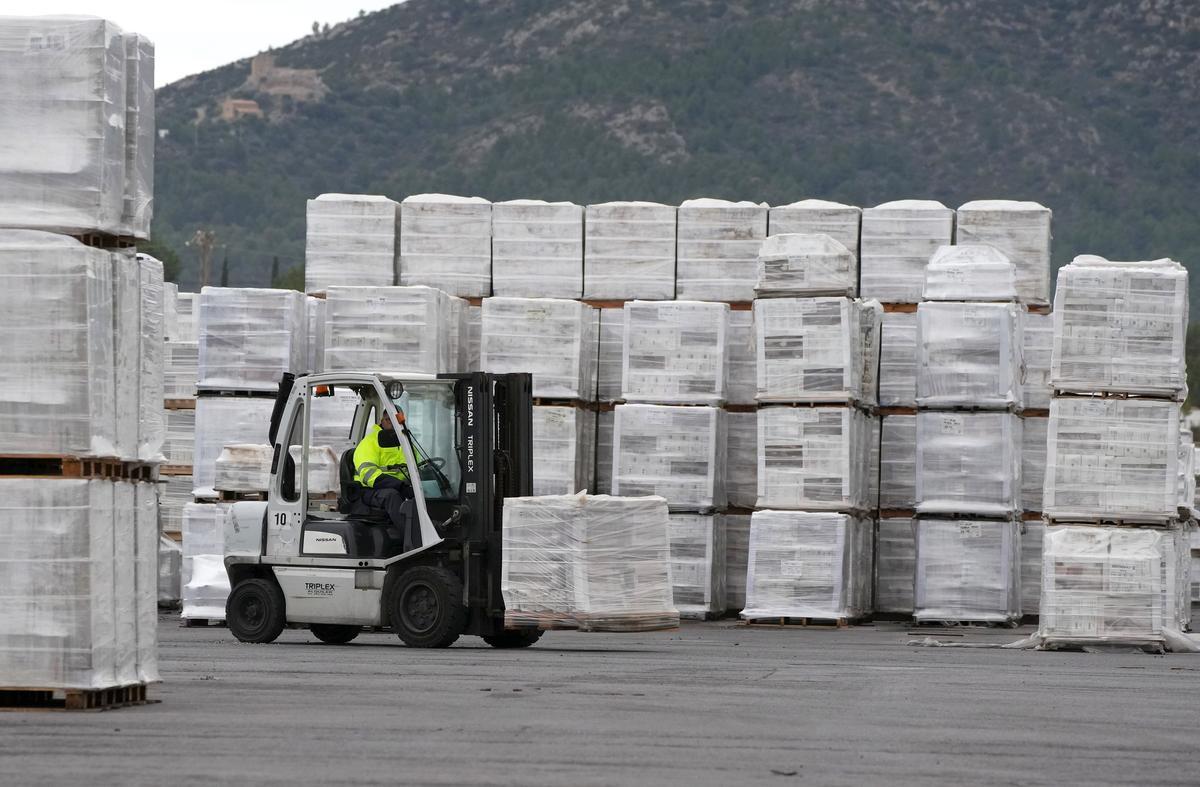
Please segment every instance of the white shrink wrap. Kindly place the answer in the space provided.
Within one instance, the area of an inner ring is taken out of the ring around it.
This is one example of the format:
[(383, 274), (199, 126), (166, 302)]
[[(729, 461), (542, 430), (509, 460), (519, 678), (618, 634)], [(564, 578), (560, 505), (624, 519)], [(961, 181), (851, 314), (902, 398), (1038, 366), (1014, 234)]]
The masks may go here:
[(610, 410), (598, 412), (597, 417), (597, 426), (595, 468), (595, 486), (598, 494), (612, 494), (613, 450), (613, 433), (615, 417), (615, 413)]
[(126, 112), (126, 37), (116, 24), (96, 17), (0, 17), (0, 136), (0, 226), (21, 227), (67, 233), (100, 232), (120, 235), (125, 201)]
[(867, 462), (868, 484), (867, 506), (869, 510), (877, 510), (879, 506), (881, 477), (880, 478), (881, 422), (881, 417), (876, 414), (871, 414), (868, 421), (870, 429), (868, 440), (868, 458)]
[(464, 197), (440, 194), (421, 194), (407, 197), (401, 202), (401, 254), (398, 281), (401, 285), (421, 285), (439, 288), (450, 295), (462, 297), (482, 297), (491, 295), (492, 225), (492, 204), (480, 197)]
[(1048, 419), (1043, 417), (1027, 417), (1022, 419), (1021, 478), (1021, 497), (1023, 510), (1030, 512), (1042, 512), (1043, 492), (1046, 468)]
[(225, 555), (225, 533), (226, 521), (231, 511), (231, 503), (189, 503), (184, 506), (182, 536), (182, 548), (185, 560), (196, 555)]
[(201, 554), (189, 557), (185, 555), (183, 562), (182, 612), (181, 616), (184, 620), (195, 619), (220, 621), (225, 619), (225, 606), (230, 590), (228, 575), (225, 568), (223, 554)]
[(533, 495), (571, 495), (582, 491), (591, 492), (594, 486), (596, 415), (595, 411), (563, 406), (534, 406), (532, 426), (533, 448)]
[(753, 314), (752, 310), (732, 309), (728, 313), (726, 336), (727, 357), (726, 362), (726, 393), (727, 403), (733, 405), (756, 405), (757, 375), (757, 368)]
[(211, 498), (215, 496), (216, 461), (226, 445), (241, 444), (266, 444), (274, 399), (251, 397), (202, 397), (196, 401), (194, 462), (193, 467), (194, 496)]
[(193, 463), (195, 436), (195, 409), (175, 409), (173, 410), (164, 410), (166, 429), (163, 450), (166, 465), (176, 467), (190, 467)]
[(625, 304), (622, 379), (623, 398), (629, 401), (665, 403), (718, 405), (726, 401), (726, 380), (728, 305), (693, 301), (658, 302), (654, 301), (636, 301)]
[(756, 354), (757, 397), (758, 402), (826, 402), (875, 404), (877, 397), (876, 383), (879, 358), (879, 337), (883, 312), (878, 303), (835, 297), (822, 298), (784, 298), (757, 300), (753, 307)]
[(137, 682), (137, 604), (135, 492), (132, 484), (122, 481), (112, 484), (114, 524), (114, 601), (116, 682), (121, 686)]
[(915, 473), (917, 416), (913, 415), (889, 415), (882, 418), (881, 430), (880, 485), (879, 508), (884, 509), (914, 510), (916, 503)]
[(1195, 445), (1191, 430), (1185, 423), (1181, 423), (1177, 477), (1177, 503), (1182, 515), (1187, 514), (1192, 507), (1196, 496), (1196, 486)]
[(307, 344), (307, 314), (303, 294), (288, 290), (215, 287), (203, 287), (200, 298), (198, 333), (198, 389), (203, 390), (234, 390), (276, 392), (283, 373), (302, 373), (306, 364)]
[(308, 201), (306, 214), (305, 289), (306, 293), (324, 293), (328, 287), (336, 285), (374, 286), (390, 286), (395, 284), (400, 252), (400, 205), (385, 196), (329, 193)]
[(161, 461), (165, 430), (162, 406), (165, 394), (165, 370), (163, 316), (164, 291), (163, 268), (162, 263), (149, 255), (139, 254), (137, 258), (140, 292), (140, 322), (138, 387), (138, 406), (137, 459), (143, 462)]
[(928, 514), (974, 514), (988, 516), (1006, 516), (1021, 511), (1021, 419), (1014, 414), (1002, 412), (922, 412), (917, 414), (915, 488), (917, 512)]
[(1054, 303), (1053, 345), (1050, 378), (1054, 389), (1079, 393), (1114, 392), (1173, 397), (1182, 400), (1187, 392), (1185, 343), (1189, 313), (1187, 268), (1167, 258), (1148, 262), (1112, 262), (1096, 257), (1079, 257), (1059, 271)]
[(271, 445), (243, 444), (231, 444), (223, 447), (215, 462), (214, 489), (220, 492), (265, 492), (269, 486), (272, 449)]
[(901, 200), (863, 209), (860, 254), (860, 295), (865, 298), (873, 298), (885, 303), (915, 303), (921, 300), (927, 264), (937, 248), (952, 243), (954, 212), (939, 202), (924, 200)]
[(745, 201), (737, 202), (705, 198), (688, 200), (679, 205), (678, 215), (676, 291), (680, 299), (748, 302), (755, 298), (754, 290), (757, 279), (757, 256), (760, 244), (767, 235), (767, 205)]
[(1022, 614), (1020, 593), (1021, 523), (1016, 521), (956, 519), (948, 520), (920, 518), (916, 525), (916, 564), (914, 602), (914, 618), (919, 622), (979, 622), (1009, 624), (1019, 621)]
[(115, 404), (113, 263), (110, 252), (90, 248), (69, 237), (38, 231), (17, 230), (0, 232), (0, 453), (116, 457), (118, 453)]
[(163, 533), (178, 534), (182, 533), (182, 519), (183, 509), (185, 505), (192, 502), (193, 480), (191, 475), (162, 475), (158, 484), (161, 527)]
[(726, 537), (724, 517), (719, 514), (684, 514), (670, 514), (669, 531), (673, 601), (681, 619), (711, 619), (721, 616), (725, 610), (725, 579)]
[(758, 414), (754, 412), (727, 412), (725, 417), (727, 430), (727, 498), (729, 505), (741, 508), (753, 508), (757, 506), (758, 488), (757, 478), (758, 466)]
[(469, 371), (466, 366), (469, 349), (470, 336), (469, 311), (470, 307), (468, 301), (463, 298), (447, 296), (447, 301), (449, 305), (449, 324), (447, 329), (450, 346), (450, 361), (453, 372)]
[(139, 402), (139, 362), (141, 306), (138, 265), (135, 255), (131, 252), (123, 250), (111, 253), (113, 294), (113, 322), (111, 328), (114, 355), (115, 413), (117, 457), (126, 461), (137, 461), (140, 407)]
[(568, 202), (546, 202), (539, 200), (513, 200), (492, 204), (492, 292), (498, 296), (541, 298), (581, 298), (583, 291), (584, 239), (584, 207)]
[(726, 545), (725, 572), (725, 586), (726, 608), (728, 612), (739, 612), (745, 607), (747, 570), (751, 521), (751, 514), (724, 514)]
[(121, 234), (144, 240), (149, 239), (153, 211), (154, 163), (154, 148), (157, 131), (155, 118), (154, 45), (147, 37), (134, 33), (125, 34), (126, 79), (125, 162), (125, 182), (121, 229)]
[(495, 373), (528, 372), (533, 376), (532, 389), (534, 397), (594, 401), (596, 367), (598, 315), (596, 310), (580, 302), (566, 299), (493, 297), (483, 300), (480, 360), (483, 371)]
[(481, 370), (482, 312), (482, 306), (468, 305), (466, 310), (467, 320), (467, 340), (465, 344), (464, 371), (472, 372)]
[(1029, 409), (1045, 409), (1049, 407), (1053, 389), (1050, 383), (1050, 370), (1053, 339), (1053, 315), (1029, 312), (1022, 316), (1022, 350), (1025, 373), (1023, 390), (1024, 408)]
[(176, 332), (171, 335), (171, 341), (188, 342), (198, 342), (199, 306), (200, 297), (198, 293), (178, 292), (175, 305), (176, 311)]
[(324, 371), (324, 362), (325, 330), (327, 302), (321, 298), (307, 297), (306, 302), (307, 334), (307, 348), (305, 370), (309, 373), (319, 373)]
[(1055, 398), (1051, 403), (1048, 429), (1043, 511), (1057, 521), (1112, 519), (1160, 523), (1176, 517), (1180, 405), (1169, 401), (1072, 398)]
[(711, 407), (673, 406), (626, 404), (616, 406), (613, 435), (613, 494), (623, 496), (657, 495), (666, 499), (672, 511), (707, 511), (724, 507), (726, 503), (726, 441), (725, 412)]
[(325, 397), (315, 397), (310, 400), (311, 446), (329, 447), (339, 459), (343, 452), (356, 446), (356, 442), (351, 439), (352, 424), (356, 409), (361, 400), (358, 396), (348, 389), (336, 388), (333, 396)]
[(907, 517), (880, 518), (878, 523), (876, 571), (875, 576), (875, 611), (882, 613), (912, 615), (914, 608), (914, 587), (916, 560), (915, 520)]
[(769, 406), (758, 411), (758, 485), (757, 506), (764, 508), (791, 509), (811, 511), (857, 511), (872, 508), (869, 499), (871, 418), (856, 408), (836, 407), (794, 408)]
[(1030, 520), (1022, 523), (1020, 572), (1021, 604), (1022, 615), (1039, 615), (1043, 566), (1043, 544), (1046, 527), (1043, 521)]
[(326, 371), (373, 371), (396, 374), (412, 373), (435, 374), (455, 371), (458, 360), (457, 351), (451, 341), (451, 300), (446, 294), (430, 287), (349, 287), (335, 286), (327, 288), (324, 362)]
[(160, 607), (169, 608), (177, 607), (181, 602), (182, 576), (182, 550), (178, 543), (163, 534), (159, 539), (158, 588), (157, 600)]
[(923, 295), (925, 301), (1015, 301), (1017, 297), (1016, 291), (1015, 268), (1006, 256), (992, 246), (984, 245), (950, 245), (940, 247), (934, 252), (926, 268)]
[[(805, 234), (824, 234), (843, 245), (857, 260), (858, 254), (862, 211), (859, 207), (817, 199), (807, 199), (789, 204), (770, 207), (768, 214), (768, 234), (775, 235), (794, 233)], [(857, 275), (855, 275), (855, 286), (857, 286)]]
[(196, 385), (198, 370), (198, 343), (194, 341), (189, 342), (179, 341), (169, 341), (164, 343), (164, 399), (194, 399), (196, 395)]
[(925, 302), (917, 306), (917, 404), (921, 407), (991, 409), (1020, 409), (1023, 403), (1022, 312), (1015, 303)]
[(136, 664), (137, 680), (145, 683), (158, 681), (157, 642), (159, 579), (159, 541), (160, 537), (158, 501), (154, 483), (137, 483), (131, 485), (134, 493), (135, 564), (134, 568), (136, 597), (135, 608), (136, 634)]
[(680, 616), (673, 605), (668, 511), (666, 501), (659, 497), (616, 497), (579, 495), (514, 498), (505, 499), (502, 526), (504, 556), (501, 584), (508, 625), (553, 625), (595, 631), (636, 631), (677, 627)]
[(752, 514), (749, 547), (745, 606), (740, 617), (750, 620), (791, 617), (854, 620), (870, 613), (873, 576), (873, 524), (870, 520), (844, 514), (791, 511), (757, 511)]
[[(339, 456), (330, 446), (310, 446), (308, 458), (307, 493), (311, 495), (323, 495), (334, 494), (340, 492), (339, 469)], [(296, 467), (300, 467), (302, 450), (300, 446), (290, 446), (289, 453)]]
[(604, 308), (599, 310), (599, 330), (596, 397), (599, 402), (613, 402), (621, 399), (622, 391), (622, 371), (624, 336), (624, 308)]
[[(116, 595), (114, 516), (114, 482), (105, 480), (0, 478), (5, 505), (0, 510), (0, 551), (4, 556), (4, 570), (0, 572), (0, 682), (7, 688), (104, 688), (117, 685), (117, 670), (128, 671), (129, 664), (117, 664), (117, 615), (126, 618), (137, 607), (134, 595)], [(132, 510), (125, 510), (121, 519), (132, 520)]]
[(172, 282), (164, 282), (164, 341), (173, 341), (178, 331), (178, 302), (179, 296), (178, 285)]
[(916, 313), (888, 312), (882, 316), (880, 363), (879, 368), (879, 405), (885, 407), (916, 407), (917, 343), (917, 317)]
[(1043, 546), (1043, 570), (1038, 633), (1046, 646), (1076, 646), (1092, 644), (1168, 645), (1182, 630), (1191, 613), (1186, 587), (1186, 538), (1179, 528), (1108, 528), (1070, 525), (1046, 527)]
[(584, 276), (583, 297), (588, 299), (645, 300), (669, 300), (675, 298), (676, 246), (676, 207), (648, 202), (611, 202), (587, 206), (585, 213)]
[(985, 244), (995, 247), (1015, 265), (1018, 298), (1024, 303), (1043, 305), (1049, 302), (1051, 263), (1051, 211), (1038, 203), (1032, 202), (1001, 200), (985, 200), (966, 203), (958, 208), (954, 244)]
[(760, 298), (831, 295), (854, 297), (858, 292), (858, 261), (856, 255), (838, 241), (825, 234), (772, 234), (763, 241), (758, 253), (757, 268), (756, 296)]

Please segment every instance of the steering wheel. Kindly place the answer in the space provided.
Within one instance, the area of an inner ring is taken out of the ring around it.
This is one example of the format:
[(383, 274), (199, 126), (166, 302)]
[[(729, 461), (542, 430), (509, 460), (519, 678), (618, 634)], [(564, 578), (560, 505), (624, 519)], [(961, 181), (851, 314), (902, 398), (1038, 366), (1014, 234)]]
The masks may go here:
[(448, 480), (442, 470), (446, 464), (446, 460), (441, 457), (431, 457), (420, 461), (417, 466), (419, 475), (422, 480), (436, 480), (441, 495), (447, 497), (453, 494), (453, 490), (450, 485)]

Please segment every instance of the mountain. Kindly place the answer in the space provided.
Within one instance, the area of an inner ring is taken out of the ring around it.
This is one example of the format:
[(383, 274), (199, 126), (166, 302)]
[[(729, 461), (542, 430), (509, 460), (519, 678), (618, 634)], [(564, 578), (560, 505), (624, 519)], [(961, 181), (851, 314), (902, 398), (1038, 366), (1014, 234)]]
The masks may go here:
[(435, 190), (500, 199), (526, 197), (587, 203), (626, 198), (674, 202), (700, 195), (781, 203), (814, 196), (867, 206), (898, 198), (935, 198), (952, 207), (976, 198), (1033, 199), (1053, 208), (1056, 266), (1085, 251), (1119, 259), (1165, 257), (1200, 262), (1200, 6), (1193, 0), (1052, 0), (1021, 2), (965, 0), (410, 0), (262, 55), (182, 80), (158, 90), (156, 239), (182, 253), (181, 285), (196, 286), (195, 254), (183, 244), (199, 226), (217, 231), (213, 281), (227, 255), (231, 285), (267, 285), (274, 257), (281, 272), (303, 264), (305, 200), (323, 192), (381, 193), (394, 197)]

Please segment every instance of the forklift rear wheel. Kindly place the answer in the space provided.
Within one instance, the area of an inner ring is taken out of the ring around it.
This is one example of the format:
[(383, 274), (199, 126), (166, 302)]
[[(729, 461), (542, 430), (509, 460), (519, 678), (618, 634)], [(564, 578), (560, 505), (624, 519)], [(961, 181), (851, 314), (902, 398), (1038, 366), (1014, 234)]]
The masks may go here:
[(524, 648), (532, 646), (541, 638), (543, 631), (539, 629), (508, 629), (498, 634), (483, 636), (483, 640), (492, 647), (501, 649)]
[(388, 613), (392, 627), (402, 641), (409, 647), (428, 648), (446, 648), (460, 636), (466, 625), (466, 609), (463, 603), (461, 580), (451, 571), (433, 566), (416, 566), (402, 573), (392, 585), (388, 605)]
[(316, 638), (325, 643), (339, 645), (348, 643), (355, 639), (361, 632), (361, 627), (352, 625), (322, 624), (310, 624), (310, 631)]
[(284, 597), (277, 584), (270, 580), (255, 578), (238, 583), (229, 595), (226, 607), (227, 626), (239, 641), (249, 643), (270, 643), (278, 637), (285, 627)]

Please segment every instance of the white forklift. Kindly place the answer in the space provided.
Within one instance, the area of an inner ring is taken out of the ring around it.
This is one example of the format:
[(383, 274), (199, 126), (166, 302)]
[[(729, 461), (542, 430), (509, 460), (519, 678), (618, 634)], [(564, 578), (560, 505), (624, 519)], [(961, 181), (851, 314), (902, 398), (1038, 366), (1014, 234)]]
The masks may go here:
[[(275, 640), (286, 627), (307, 628), (324, 643), (347, 644), (365, 629), (392, 629), (408, 647), (447, 647), (463, 634), (477, 635), (496, 648), (528, 647), (540, 638), (540, 629), (505, 629), (501, 588), (503, 499), (531, 494), (531, 377), (527, 374), (462, 374), (394, 377), (370, 373), (338, 372), (282, 378), (268, 432), (274, 449), (267, 500), (236, 502), (231, 509), (225, 563), (231, 587), (226, 609), (228, 629), (242, 642), (265, 643)], [(357, 397), (347, 439), (354, 446), (385, 412), (398, 427), (391, 433), (404, 453), (414, 498), (403, 503), (404, 522), (394, 525), (383, 512), (364, 515), (353, 504), (357, 491), (352, 446), (340, 456), (338, 509), (308, 493), (310, 449), (314, 409), (328, 396), (348, 397), (350, 391)]]

